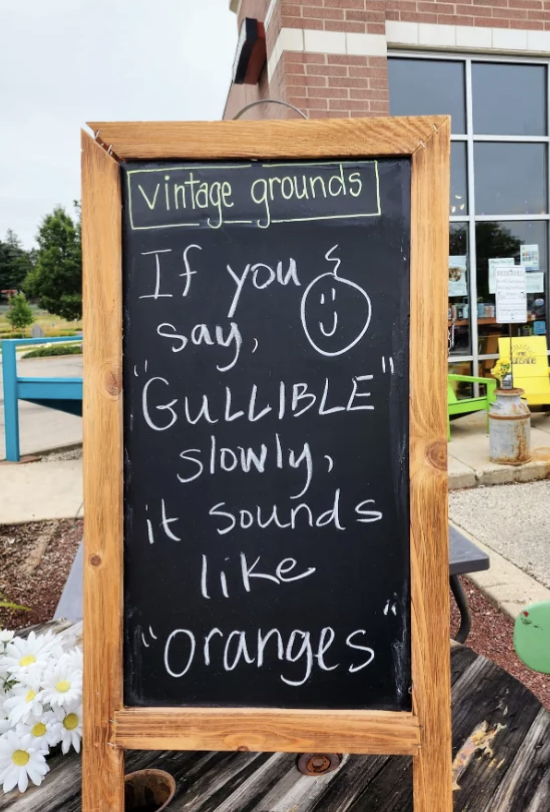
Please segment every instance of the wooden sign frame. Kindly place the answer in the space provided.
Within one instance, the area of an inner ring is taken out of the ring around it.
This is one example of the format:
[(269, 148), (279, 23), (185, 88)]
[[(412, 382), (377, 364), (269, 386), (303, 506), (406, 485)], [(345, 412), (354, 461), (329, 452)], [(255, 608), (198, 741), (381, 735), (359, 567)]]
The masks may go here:
[[(124, 808), (124, 749), (170, 749), (332, 752), (413, 755), (414, 812), (452, 812), (446, 422), (448, 231), (450, 120), (445, 116), (407, 118), (203, 123), (89, 123), (96, 138), (82, 132), (82, 210), (84, 281), (84, 488), (85, 510), (83, 812), (121, 812)], [(122, 232), (120, 160), (185, 160), (359, 158), (409, 156), (412, 164), (410, 284), (410, 533), (413, 712), (205, 708), (125, 708), (123, 704), (123, 422), (122, 399)]]

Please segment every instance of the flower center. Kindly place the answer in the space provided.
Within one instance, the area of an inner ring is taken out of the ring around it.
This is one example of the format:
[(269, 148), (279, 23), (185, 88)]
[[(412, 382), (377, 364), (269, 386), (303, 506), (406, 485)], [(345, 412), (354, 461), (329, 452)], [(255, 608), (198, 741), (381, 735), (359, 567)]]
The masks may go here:
[(28, 703), (32, 701), (36, 696), (36, 692), (31, 689), (30, 689), (27, 694), (25, 698), (25, 702)]
[(71, 713), (66, 716), (63, 721), (64, 727), (68, 730), (74, 730), (78, 726), (79, 720), (77, 714)]
[(36, 657), (32, 654), (28, 654), (20, 659), (19, 664), (21, 667), (25, 667), (30, 665), (36, 662)]
[(61, 680), (55, 686), (57, 691), (61, 693), (65, 693), (70, 689), (70, 685), (69, 681), (65, 680)]
[(31, 730), (33, 736), (38, 737), (44, 736), (47, 730), (46, 726), (44, 723), (38, 722), (33, 726), (32, 731)]
[(15, 765), (20, 767), (25, 766), (29, 762), (30, 756), (26, 751), (22, 750), (15, 750), (12, 755), (12, 760)]

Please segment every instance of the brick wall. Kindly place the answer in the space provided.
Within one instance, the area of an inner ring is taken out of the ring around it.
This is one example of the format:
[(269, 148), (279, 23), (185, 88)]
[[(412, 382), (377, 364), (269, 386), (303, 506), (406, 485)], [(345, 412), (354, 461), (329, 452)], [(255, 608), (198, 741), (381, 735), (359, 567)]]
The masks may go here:
[[(238, 17), (253, 16), (265, 19), (268, 60), (265, 73), (255, 92), (258, 96), (282, 99), (298, 107), (311, 117), (388, 115), (389, 111), (387, 72), (387, 47), (443, 50), (450, 48), (464, 52), (482, 51), (497, 54), (550, 56), (550, 0), (382, 0), (264, 0), (241, 0)], [(295, 113), (273, 105), (264, 105), (255, 117), (295, 117)]]
[[(383, 0), (372, 2), (364, 0), (277, 0), (277, 20), (272, 20), (268, 29), (271, 41), (276, 36), (272, 28), (306, 30), (310, 41), (307, 52), (284, 51), (281, 57), (284, 62), (286, 100), (298, 107), (311, 117), (341, 117), (375, 115), (388, 115), (387, 62), (384, 56), (328, 52), (323, 49), (324, 32), (334, 33), (343, 41), (347, 34), (385, 36), (385, 9)], [(334, 48), (338, 49), (338, 41), (333, 36)], [(320, 32), (316, 38), (309, 32)]]
[(386, 58), (334, 54), (285, 52), (281, 58), (284, 62), (284, 73), (286, 80), (286, 100), (298, 107), (312, 117), (341, 117), (375, 115), (384, 115), (388, 113), (387, 64)]
[(283, 26), (332, 31), (345, 31), (361, 33), (385, 34), (385, 4), (384, 0), (322, 0), (280, 0), (281, 14), (281, 21)]
[(387, 20), (434, 24), (538, 30), (550, 30), (550, 0), (462, 0), (458, 2), (418, 0), (381, 0), (386, 8), (385, 16)]

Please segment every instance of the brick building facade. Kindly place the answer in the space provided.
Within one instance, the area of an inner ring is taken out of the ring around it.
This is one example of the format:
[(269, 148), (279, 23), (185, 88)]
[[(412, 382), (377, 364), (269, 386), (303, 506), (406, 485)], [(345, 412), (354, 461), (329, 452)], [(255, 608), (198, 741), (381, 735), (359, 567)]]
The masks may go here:
[[(499, 353), (498, 340), (509, 329), (496, 324), (494, 286), (495, 260), (524, 265), (528, 273), (528, 322), (513, 328), (516, 336), (546, 335), (549, 319), (547, 290), (550, 225), (549, 175), (550, 115), (548, 64), (550, 55), (550, 0), (230, 0), (239, 27), (246, 16), (264, 22), (267, 60), (256, 84), (231, 84), (223, 117), (232, 118), (245, 105), (261, 99), (280, 99), (297, 107), (309, 118), (449, 113), (452, 117), (450, 252), (454, 275), (449, 284), (449, 371), (487, 376)], [(296, 118), (296, 112), (281, 106), (261, 103), (245, 113), (248, 118)]]

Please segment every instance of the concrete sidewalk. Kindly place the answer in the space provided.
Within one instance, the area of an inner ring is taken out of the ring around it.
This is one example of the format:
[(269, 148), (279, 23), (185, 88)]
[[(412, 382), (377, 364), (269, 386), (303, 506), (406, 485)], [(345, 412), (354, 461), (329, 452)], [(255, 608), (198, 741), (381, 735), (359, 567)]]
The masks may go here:
[(43, 520), (78, 517), (82, 515), (82, 458), (79, 459), (29, 463), (0, 463), (0, 524), (4, 525)]
[(461, 489), (482, 486), (534, 481), (544, 479), (550, 475), (550, 413), (532, 413), (531, 418), (531, 443), (532, 461), (520, 466), (498, 465), (489, 461), (489, 438), (487, 432), (487, 418), (485, 412), (479, 412), (451, 422), (451, 440), (448, 446), (449, 489)]

